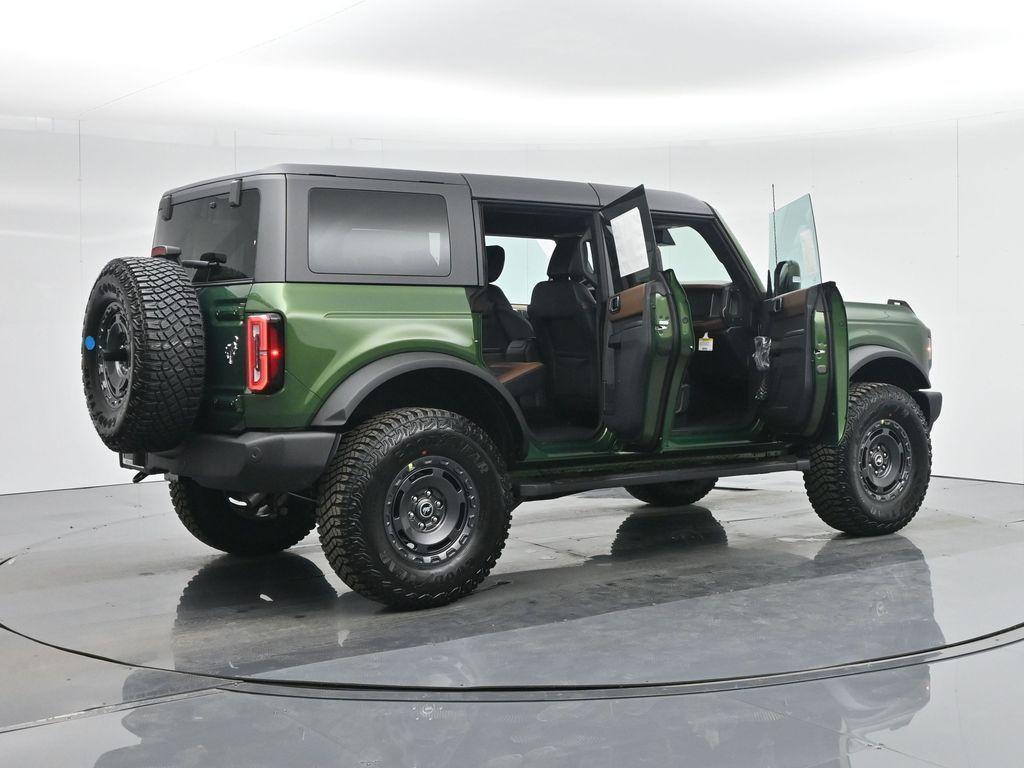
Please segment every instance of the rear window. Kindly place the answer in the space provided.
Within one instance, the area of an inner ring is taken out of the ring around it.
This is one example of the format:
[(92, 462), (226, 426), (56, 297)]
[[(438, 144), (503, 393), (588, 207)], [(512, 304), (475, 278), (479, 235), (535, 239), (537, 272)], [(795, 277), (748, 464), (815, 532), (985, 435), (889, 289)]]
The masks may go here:
[(227, 194), (201, 198), (174, 204), (169, 221), (158, 218), (154, 244), (180, 247), (182, 260), (199, 260), (205, 254), (220, 254), (224, 263), (213, 263), (208, 267), (189, 270), (195, 283), (248, 280), (253, 279), (256, 256), (260, 201), (258, 189), (243, 190), (239, 206), (230, 206)]
[(451, 271), (449, 232), (445, 200), (441, 195), (318, 188), (309, 191), (308, 250), (309, 268), (312, 272), (332, 274), (447, 277)]

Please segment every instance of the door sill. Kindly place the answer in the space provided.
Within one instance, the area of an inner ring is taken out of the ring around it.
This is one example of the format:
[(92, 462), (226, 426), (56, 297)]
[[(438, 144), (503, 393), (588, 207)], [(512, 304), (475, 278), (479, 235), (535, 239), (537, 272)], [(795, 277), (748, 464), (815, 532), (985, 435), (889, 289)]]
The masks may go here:
[(746, 462), (733, 462), (721, 464), (707, 464), (686, 466), (678, 468), (563, 477), (547, 480), (543, 478), (521, 480), (516, 483), (515, 489), (519, 497), (524, 500), (550, 498), (591, 490), (619, 487), (630, 485), (640, 485), (752, 474), (760, 474), (784, 471), (807, 471), (810, 463), (808, 459), (791, 456), (783, 456), (766, 460)]

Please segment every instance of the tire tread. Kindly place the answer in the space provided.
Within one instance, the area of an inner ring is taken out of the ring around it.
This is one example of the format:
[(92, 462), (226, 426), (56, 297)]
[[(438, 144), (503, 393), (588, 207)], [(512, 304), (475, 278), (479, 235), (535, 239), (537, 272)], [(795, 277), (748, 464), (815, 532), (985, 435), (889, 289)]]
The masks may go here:
[[(368, 598), (397, 608), (412, 609), (444, 605), (470, 593), (486, 578), (496, 563), (506, 543), (510, 527), (513, 502), (511, 484), (499, 451), (487, 433), (473, 422), (460, 415), (436, 408), (417, 407), (391, 410), (371, 418), (345, 435), (319, 486), (318, 503), (318, 530), (326, 557), (337, 574), (351, 589)], [(457, 431), (470, 441), (479, 452), (486, 453), (497, 470), (502, 497), (496, 501), (504, 518), (497, 542), (480, 563), (465, 562), (456, 570), (427, 585), (406, 583), (395, 570), (384, 567), (374, 551), (363, 525), (361, 507), (379, 464), (392, 449), (421, 432), (430, 430)]]
[[(124, 405), (124, 417), (117, 421), (106, 418), (97, 406), (97, 398), (102, 397), (92, 385), (88, 361), (84, 355), (82, 370), (86, 401), (95, 428), (106, 445), (114, 451), (162, 450), (177, 446), (192, 427), (198, 413), (204, 389), (206, 354), (205, 330), (197, 294), (186, 273), (179, 265), (161, 258), (115, 258), (103, 268), (93, 288), (90, 305), (102, 290), (113, 291), (121, 296), (129, 311), (133, 350), (131, 387)], [(83, 328), (83, 337), (91, 330)]]
[(817, 445), (810, 454), (811, 468), (804, 473), (804, 483), (808, 498), (815, 511), (824, 522), (835, 529), (857, 536), (875, 536), (891, 533), (902, 528), (914, 518), (922, 505), (929, 483), (932, 451), (927, 421), (916, 402), (903, 390), (892, 385), (879, 383), (855, 383), (850, 386), (847, 425), (856, 424), (861, 413), (881, 400), (896, 400), (908, 407), (925, 435), (928, 471), (924, 476), (923, 485), (909, 498), (910, 504), (899, 516), (891, 520), (881, 520), (868, 515), (852, 492), (852, 484), (861, 481), (850, 473), (848, 451), (857, 449), (849, 442), (849, 428), (843, 439), (836, 445)]

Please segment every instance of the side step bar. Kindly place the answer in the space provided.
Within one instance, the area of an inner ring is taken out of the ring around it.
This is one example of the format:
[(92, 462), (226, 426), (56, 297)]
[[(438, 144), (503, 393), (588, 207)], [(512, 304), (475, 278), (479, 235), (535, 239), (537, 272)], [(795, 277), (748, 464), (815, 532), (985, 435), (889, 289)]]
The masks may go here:
[(524, 500), (556, 497), (589, 490), (709, 478), (768, 473), (793, 470), (806, 471), (811, 463), (806, 458), (784, 457), (776, 459), (743, 463), (732, 463), (717, 465), (701, 465), (679, 468), (568, 477), (546, 480), (541, 478), (518, 482), (516, 489), (520, 498)]

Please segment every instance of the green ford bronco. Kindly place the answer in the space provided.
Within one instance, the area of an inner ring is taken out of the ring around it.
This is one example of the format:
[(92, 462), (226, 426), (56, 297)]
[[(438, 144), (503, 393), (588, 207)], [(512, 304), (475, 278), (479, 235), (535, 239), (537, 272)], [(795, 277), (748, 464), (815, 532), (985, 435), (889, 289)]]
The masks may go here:
[(884, 305), (844, 303), (834, 283), (822, 282), (809, 196), (772, 212), (767, 288), (714, 208), (686, 194), (594, 184), (479, 175), (346, 167), (285, 165), (176, 188), (161, 198), (151, 256), (113, 259), (100, 273), (88, 301), (83, 328), (83, 380), (90, 416), (102, 440), (138, 478), (166, 474), (174, 507), (188, 531), (213, 548), (251, 557), (287, 549), (317, 526), (327, 559), (346, 585), (368, 597), (402, 609), (442, 605), (469, 593), (488, 575), (504, 547), (512, 511), (519, 502), (620, 485), (643, 503), (671, 506), (695, 504), (724, 476), (802, 470), (810, 503), (826, 524), (853, 535), (888, 534), (908, 524), (923, 502), (931, 472), (930, 428), (940, 413), (941, 395), (930, 390), (931, 334), (902, 299)]

